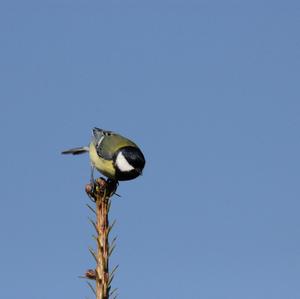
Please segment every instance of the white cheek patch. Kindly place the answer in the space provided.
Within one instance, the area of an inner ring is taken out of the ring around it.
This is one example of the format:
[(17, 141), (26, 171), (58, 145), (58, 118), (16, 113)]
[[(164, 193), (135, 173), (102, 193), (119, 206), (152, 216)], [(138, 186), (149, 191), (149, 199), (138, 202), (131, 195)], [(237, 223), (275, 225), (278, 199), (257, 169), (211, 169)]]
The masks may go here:
[(116, 164), (120, 171), (123, 172), (128, 172), (135, 169), (134, 168), (134, 167), (128, 163), (128, 162), (122, 153), (121, 151), (117, 156), (116, 160)]

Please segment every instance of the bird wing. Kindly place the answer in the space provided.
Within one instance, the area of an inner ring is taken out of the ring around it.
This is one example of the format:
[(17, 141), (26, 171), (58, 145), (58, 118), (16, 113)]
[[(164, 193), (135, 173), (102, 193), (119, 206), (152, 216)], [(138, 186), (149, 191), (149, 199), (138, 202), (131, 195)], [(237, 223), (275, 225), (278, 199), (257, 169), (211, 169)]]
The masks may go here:
[(122, 136), (111, 131), (106, 131), (98, 128), (94, 128), (93, 131), (94, 138), (92, 142), (93, 142), (96, 148), (97, 154), (102, 158), (106, 160), (112, 160), (115, 153), (121, 148), (127, 146), (131, 146), (138, 147), (135, 143), (128, 139)]

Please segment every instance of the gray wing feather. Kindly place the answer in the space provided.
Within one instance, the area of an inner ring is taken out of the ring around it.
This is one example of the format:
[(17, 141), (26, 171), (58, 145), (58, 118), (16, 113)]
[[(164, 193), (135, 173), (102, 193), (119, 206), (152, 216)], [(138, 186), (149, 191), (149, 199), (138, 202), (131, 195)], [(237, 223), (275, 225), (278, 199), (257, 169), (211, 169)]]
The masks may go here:
[(112, 160), (114, 155), (119, 149), (123, 147), (130, 146), (137, 147), (135, 143), (134, 143), (130, 140), (118, 134), (111, 131), (105, 131), (103, 130), (98, 128), (94, 128), (93, 131), (93, 135), (94, 137), (92, 141), (94, 144), (96, 148), (97, 154), (101, 157), (106, 160)]
[(93, 129), (93, 138), (92, 142), (93, 142), (96, 148), (97, 154), (101, 157), (107, 160), (111, 160), (114, 154), (103, 149), (103, 142), (105, 137), (110, 136), (114, 133), (112, 131), (108, 131), (95, 127)]
[(102, 141), (105, 136), (109, 136), (114, 133), (112, 131), (108, 131), (95, 127), (93, 129), (94, 142), (96, 146), (97, 145)]

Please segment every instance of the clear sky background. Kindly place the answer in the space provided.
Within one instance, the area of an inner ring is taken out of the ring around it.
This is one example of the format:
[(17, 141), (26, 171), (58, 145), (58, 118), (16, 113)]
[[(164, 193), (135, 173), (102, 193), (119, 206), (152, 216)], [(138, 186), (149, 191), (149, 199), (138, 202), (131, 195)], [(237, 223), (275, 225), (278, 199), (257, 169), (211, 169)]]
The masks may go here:
[(70, 147), (88, 144), (94, 126), (116, 131), (135, 140), (144, 151), (147, 163), (143, 176), (135, 181), (121, 183), (118, 192), (123, 196), (113, 201), (111, 219), (118, 219), (113, 233), (118, 236), (117, 248), (111, 263), (120, 265), (114, 284), (119, 290), (120, 298), (167, 299), (191, 298), (202, 299), (300, 299), (300, 164), (299, 160), (300, 102), (300, 2), (296, 1), (132, 0), (30, 0), (24, 1), (2, 0), (0, 6), (0, 134), (1, 138), (0, 175), (1, 182), (0, 231), (1, 235), (0, 258), (0, 299), (14, 299), (93, 298), (90, 290), (78, 276), (94, 265), (87, 248), (93, 244), (92, 236), (93, 231), (88, 222), (89, 211), (84, 205), (89, 201), (83, 189), (90, 175), (88, 156), (72, 157), (61, 156), (60, 151)]

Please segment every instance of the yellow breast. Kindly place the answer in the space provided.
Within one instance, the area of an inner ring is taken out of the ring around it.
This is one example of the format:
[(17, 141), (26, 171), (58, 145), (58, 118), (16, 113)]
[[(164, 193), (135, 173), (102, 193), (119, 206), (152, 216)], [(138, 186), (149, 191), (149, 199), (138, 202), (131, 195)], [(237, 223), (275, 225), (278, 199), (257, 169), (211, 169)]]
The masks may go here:
[(94, 142), (91, 142), (89, 148), (89, 153), (91, 162), (94, 167), (101, 173), (109, 178), (114, 179), (115, 177), (115, 169), (113, 165), (113, 161), (111, 160), (105, 160), (98, 156), (95, 146), (93, 143)]

